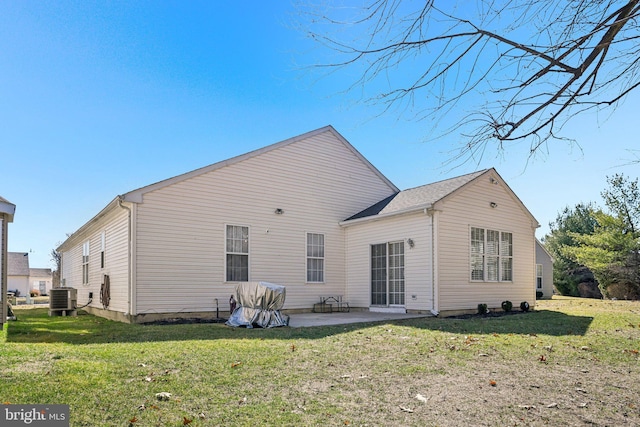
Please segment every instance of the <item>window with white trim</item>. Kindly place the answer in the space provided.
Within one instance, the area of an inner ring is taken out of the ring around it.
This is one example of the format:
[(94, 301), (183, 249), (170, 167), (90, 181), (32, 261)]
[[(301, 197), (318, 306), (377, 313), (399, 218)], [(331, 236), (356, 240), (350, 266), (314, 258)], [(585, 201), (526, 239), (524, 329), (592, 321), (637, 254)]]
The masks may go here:
[(324, 259), (325, 255), (324, 238), (324, 234), (307, 233), (307, 242), (306, 257), (307, 261), (306, 266), (307, 275), (306, 282), (319, 283), (324, 282)]
[(542, 290), (543, 288), (543, 265), (541, 264), (536, 264), (536, 286), (538, 290)]
[(83, 244), (82, 249), (82, 284), (89, 284), (89, 264), (90, 246), (90, 242), (88, 241)]
[(226, 281), (232, 281), (247, 282), (249, 279), (249, 228), (245, 226), (226, 225)]
[(474, 227), (471, 227), (470, 234), (471, 247), (470, 248), (470, 268), (471, 272), (470, 276), (472, 281), (497, 281), (508, 282), (513, 280), (513, 237), (512, 233)]
[(105, 268), (105, 259), (106, 239), (106, 233), (104, 230), (101, 234), (101, 249), (100, 260), (101, 268)]

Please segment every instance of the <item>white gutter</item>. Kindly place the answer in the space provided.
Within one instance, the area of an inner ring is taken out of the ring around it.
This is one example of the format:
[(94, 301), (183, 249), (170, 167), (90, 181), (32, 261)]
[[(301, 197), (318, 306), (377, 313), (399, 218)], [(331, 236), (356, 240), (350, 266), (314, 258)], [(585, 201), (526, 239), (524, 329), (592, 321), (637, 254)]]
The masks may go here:
[(119, 205), (119, 196), (114, 199), (106, 206), (101, 211), (72, 234), (59, 246), (56, 250), (60, 252), (64, 252), (66, 247), (70, 245), (79, 235), (90, 227), (114, 208)]
[(432, 209), (425, 209), (425, 212), (431, 216), (431, 279), (432, 301), (432, 306), (431, 313), (437, 316), (439, 313), (439, 307), (438, 300), (439, 296), (436, 281), (438, 276), (437, 271), (438, 260), (437, 257), (437, 234), (435, 218), (437, 210)]

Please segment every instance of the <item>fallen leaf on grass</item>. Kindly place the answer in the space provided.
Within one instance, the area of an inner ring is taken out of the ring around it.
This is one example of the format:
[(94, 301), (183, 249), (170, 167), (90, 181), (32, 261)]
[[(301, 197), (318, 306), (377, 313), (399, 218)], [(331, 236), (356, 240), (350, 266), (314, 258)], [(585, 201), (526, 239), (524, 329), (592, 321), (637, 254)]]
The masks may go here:
[(424, 396), (420, 394), (418, 394), (414, 397), (418, 400), (424, 403), (427, 403), (428, 399)]
[(158, 400), (162, 401), (166, 401), (170, 400), (171, 396), (171, 393), (165, 392), (159, 392), (161, 393), (156, 393), (155, 396), (157, 399)]
[(131, 426), (139, 420), (134, 416), (132, 419), (129, 419), (129, 425)]
[(247, 397), (242, 397), (244, 398), (240, 399), (238, 403), (239, 405), (246, 404), (247, 400)]
[(585, 408), (587, 407), (587, 403), (581, 403), (577, 405), (577, 406), (581, 408)]
[(541, 362), (546, 362), (547, 360), (546, 356), (544, 355), (539, 355), (541, 356), (537, 359)]
[(235, 362), (231, 364), (231, 368), (235, 368), (241, 365), (243, 363), (241, 362)]
[(554, 403), (556, 402), (549, 404), (545, 407), (550, 408), (556, 408), (558, 407), (558, 403)]
[(588, 351), (591, 349), (587, 346), (581, 346), (581, 348), (580, 349), (584, 351)]
[(411, 409), (406, 407), (401, 406), (399, 407), (403, 412), (412, 413), (415, 411)]
[(489, 382), (490, 386), (495, 387), (497, 384), (498, 383), (494, 380), (490, 380)]
[(290, 348), (293, 353), (296, 349), (296, 348), (295, 344), (291, 344)]
[(194, 419), (189, 419), (185, 417), (183, 417), (183, 425), (187, 425), (191, 423), (193, 420)]

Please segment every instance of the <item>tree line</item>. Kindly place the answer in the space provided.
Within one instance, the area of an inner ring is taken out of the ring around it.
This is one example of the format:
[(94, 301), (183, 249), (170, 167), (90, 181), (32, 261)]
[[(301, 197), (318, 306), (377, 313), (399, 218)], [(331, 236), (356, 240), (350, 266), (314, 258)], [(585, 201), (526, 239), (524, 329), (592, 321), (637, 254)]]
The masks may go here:
[[(620, 299), (640, 299), (640, 191), (637, 178), (633, 180), (621, 174), (616, 174), (607, 178), (608, 187), (600, 193), (605, 207), (601, 207), (594, 203), (580, 203), (573, 208), (567, 207), (559, 213), (555, 221), (550, 223), (550, 232), (543, 240), (545, 246), (554, 258), (554, 285), (560, 294), (575, 296), (601, 296)], [(597, 284), (596, 290), (590, 284)]]

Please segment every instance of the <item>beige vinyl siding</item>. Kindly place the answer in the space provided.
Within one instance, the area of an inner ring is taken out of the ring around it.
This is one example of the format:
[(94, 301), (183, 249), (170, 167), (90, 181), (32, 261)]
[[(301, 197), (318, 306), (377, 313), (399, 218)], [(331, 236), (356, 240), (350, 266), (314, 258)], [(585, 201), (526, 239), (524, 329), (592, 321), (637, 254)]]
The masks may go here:
[[(103, 217), (74, 238), (72, 247), (62, 253), (62, 277), (66, 286), (78, 289), (78, 304), (83, 305), (88, 302), (89, 292), (93, 292), (93, 301), (90, 307), (102, 308), (100, 301), (100, 290), (104, 275), (110, 275), (110, 301), (108, 309), (124, 313), (129, 312), (128, 287), (128, 240), (129, 236), (128, 227), (128, 211), (119, 207), (115, 207)], [(89, 240), (89, 285), (82, 285), (82, 245)], [(100, 259), (102, 232), (105, 232), (105, 268), (101, 268)]]
[[(523, 209), (521, 204), (505, 186), (504, 182), (494, 177), (498, 184), (492, 184), (489, 176), (485, 175), (470, 183), (435, 206), (439, 210), (438, 237), (438, 273), (439, 311), (470, 309), (476, 309), (479, 303), (484, 303), (493, 308), (500, 307), (502, 301), (509, 300), (517, 307), (521, 301), (527, 301), (533, 306), (535, 301), (535, 286), (534, 219)], [(513, 282), (487, 282), (470, 280), (470, 227), (475, 227), (513, 233)], [(495, 208), (490, 207), (491, 202), (498, 204)]]
[[(337, 223), (393, 193), (393, 189), (346, 146), (330, 132), (325, 132), (204, 173), (146, 193), (137, 210), (136, 237), (137, 256), (136, 263), (136, 297), (138, 314), (187, 311), (214, 311), (216, 297), (222, 310), (228, 310), (228, 300), (238, 283), (225, 282), (225, 225), (249, 226), (249, 280), (273, 282), (287, 287), (285, 309), (311, 308), (320, 295), (345, 293), (345, 256), (344, 231)], [(325, 283), (306, 283), (306, 232), (325, 234)], [(285, 213), (275, 214), (275, 209), (282, 209)]]
[[(541, 264), (543, 269), (543, 278), (542, 276), (543, 288), (540, 290), (544, 293), (543, 298), (547, 299), (553, 297), (553, 262), (548, 252), (543, 248), (542, 243), (536, 241), (536, 264)], [(536, 291), (538, 291), (537, 286), (537, 273), (536, 276)]]
[[(431, 240), (431, 216), (420, 212), (351, 225), (345, 228), (347, 235), (347, 295), (350, 305), (356, 307), (369, 307), (371, 300), (370, 292), (371, 263), (370, 248), (372, 244), (376, 244), (400, 241), (404, 242), (405, 270), (405, 309), (427, 311), (432, 309)], [(407, 239), (412, 239), (414, 243), (413, 249), (407, 243)]]

